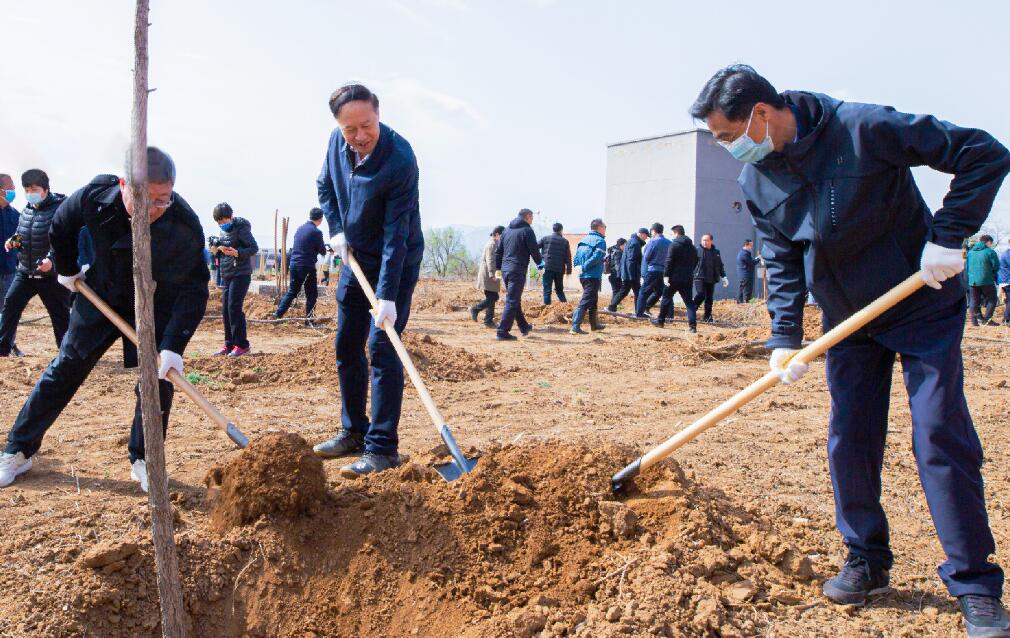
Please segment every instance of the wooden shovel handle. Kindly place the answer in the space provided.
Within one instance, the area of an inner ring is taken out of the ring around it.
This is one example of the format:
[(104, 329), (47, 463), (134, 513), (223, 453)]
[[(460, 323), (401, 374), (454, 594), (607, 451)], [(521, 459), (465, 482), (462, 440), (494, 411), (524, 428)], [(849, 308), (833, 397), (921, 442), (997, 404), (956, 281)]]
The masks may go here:
[[(207, 400), (187, 378), (174, 368), (167, 373), (167, 378), (185, 394), (216, 424), (225, 431), (232, 440), (240, 447), (245, 447), (247, 440), (234, 423), (230, 422), (216, 407)], [(117, 313), (82, 280), (78, 278), (75, 282), (77, 291), (89, 301), (135, 345), (139, 344), (136, 330)]]
[[(795, 354), (790, 360), (809, 363), (920, 289), (924, 284), (920, 270), (873, 302), (853, 315)], [(638, 471), (652, 466), (727, 417), (755, 398), (780, 382), (778, 374), (773, 371), (769, 372), (699, 419), (647, 453), (632, 465), (638, 464)]]
[[(445, 426), (445, 422), (426, 387), (424, 382), (413, 363), (409, 354), (395, 329), (393, 322), (387, 320), (381, 327), (385, 331), (418, 393), (433, 423), (440, 433)], [(351, 268), (357, 281), (361, 287), (373, 308), (377, 313), (378, 307), (378, 300), (368, 280), (356, 259), (348, 249), (346, 262)]]

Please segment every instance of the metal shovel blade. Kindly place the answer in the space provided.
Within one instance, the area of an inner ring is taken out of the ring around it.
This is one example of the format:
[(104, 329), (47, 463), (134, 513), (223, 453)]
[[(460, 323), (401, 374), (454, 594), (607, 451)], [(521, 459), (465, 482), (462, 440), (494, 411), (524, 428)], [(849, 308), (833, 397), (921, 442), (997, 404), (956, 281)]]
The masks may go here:
[(451, 433), (447, 425), (443, 424), (440, 430), (441, 437), (447, 448), (453, 460), (447, 463), (434, 465), (434, 469), (448, 482), (451, 482), (470, 472), (477, 465), (478, 459), (465, 457), (459, 447)]

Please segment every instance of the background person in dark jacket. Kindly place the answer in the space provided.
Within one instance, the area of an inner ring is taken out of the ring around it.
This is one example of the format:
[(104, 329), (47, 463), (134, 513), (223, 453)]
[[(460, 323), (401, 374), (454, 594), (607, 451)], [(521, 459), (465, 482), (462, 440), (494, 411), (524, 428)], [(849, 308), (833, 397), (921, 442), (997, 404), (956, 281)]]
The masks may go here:
[[(314, 447), (317, 455), (330, 458), (364, 451), (362, 458), (340, 469), (342, 475), (352, 477), (399, 466), (398, 431), (404, 386), (403, 366), (382, 326), (391, 323), (398, 334), (404, 331), (410, 315), (412, 296), (419, 276), (424, 247), (419, 208), (419, 173), (417, 161), (409, 142), (379, 120), (379, 100), (365, 85), (349, 84), (334, 91), (328, 105), (339, 126), (330, 137), (321, 174), (317, 180), (319, 202), (328, 222), (332, 245), (343, 262), (351, 250), (378, 298), (375, 312), (350, 266), (342, 266), (336, 296), (339, 311), (335, 348), (342, 404), (340, 434)], [(371, 422), (365, 412), (371, 368)], [(365, 357), (366, 340), (370, 357)]]
[(567, 239), (562, 235), (563, 227), (561, 223), (553, 223), (552, 233), (540, 239), (537, 244), (543, 259), (542, 264), (543, 268), (542, 279), (544, 304), (548, 306), (551, 302), (551, 288), (555, 289), (559, 301), (563, 303), (567, 301), (564, 292), (564, 276), (572, 273), (572, 255), (570, 245)]
[(649, 318), (648, 310), (660, 300), (664, 291), (663, 274), (671, 241), (663, 235), (664, 226), (657, 222), (651, 225), (652, 238), (643, 251), (643, 265), (642, 269), (645, 275), (640, 294), (636, 296), (636, 317)]
[(636, 302), (640, 293), (641, 281), (642, 251), (649, 234), (649, 230), (641, 228), (630, 238), (625, 246), (619, 270), (622, 283), (621, 288), (614, 293), (607, 309), (611, 312), (616, 312), (618, 306), (629, 293), (633, 292)]
[(70, 293), (57, 282), (51, 254), (49, 234), (54, 215), (65, 197), (56, 193), (50, 193), (48, 176), (42, 170), (32, 169), (22, 174), (22, 182), (28, 203), (20, 215), (17, 234), (21, 237), (20, 246), (14, 246), (9, 238), (3, 247), (8, 251), (17, 250), (18, 263), (16, 276), (3, 301), (3, 308), (0, 312), (0, 356), (9, 356), (13, 347), (17, 324), (25, 308), (32, 298), (38, 295), (47, 309), (58, 349), (66, 331), (69, 319)]
[(282, 318), (304, 285), (306, 301), (305, 322), (307, 326), (313, 314), (318, 295), (316, 268), (318, 257), (326, 255), (326, 247), (322, 233), (319, 228), (323, 220), (323, 211), (319, 208), (313, 208), (309, 214), (309, 220), (299, 227), (295, 233), (289, 262), (290, 278), (288, 291), (280, 301), (275, 313), (275, 318)]
[[(958, 598), (969, 636), (1010, 636), (1010, 623), (1000, 601), (1004, 571), (989, 559), (996, 549), (987, 516), (981, 470), (983, 454), (964, 395), (961, 343), (965, 320), (962, 244), (984, 221), (1010, 165), (1010, 152), (983, 130), (957, 126), (930, 116), (904, 114), (885, 106), (842, 102), (821, 94), (788, 90), (780, 94), (750, 66), (734, 65), (714, 74), (691, 109), (692, 116), (705, 120), (716, 139), (745, 164), (739, 180), (758, 233), (768, 274), (768, 308), (772, 321), (770, 366), (786, 384), (796, 381), (807, 369), (801, 362), (788, 363), (803, 338), (803, 310), (807, 290), (814, 292), (828, 330), (920, 270), (926, 286), (827, 352), (826, 365), (831, 406), (827, 456), (835, 495), (837, 525), (849, 552), (839, 575), (824, 584), (824, 594), (834, 601), (851, 605), (887, 589), (893, 560), (886, 517), (880, 503), (882, 469), (894, 362), (900, 353), (912, 420), (912, 444), (934, 527), (948, 559), (937, 570), (951, 594)], [(954, 175), (941, 208), (932, 215), (915, 183), (911, 168), (922, 165)]]
[[(152, 274), (155, 285), (153, 300), (156, 342), (160, 352), (159, 387), (163, 424), (166, 429), (173, 398), (173, 385), (164, 379), (171, 368), (183, 372), (182, 353), (200, 323), (206, 309), (209, 274), (203, 256), (204, 236), (197, 216), (180, 196), (172, 192), (176, 169), (168, 155), (151, 146), (148, 157)], [(134, 299), (131, 226), (130, 219), (133, 203), (123, 180), (112, 175), (101, 175), (66, 199), (57, 212), (50, 231), (53, 259), (60, 283), (71, 290), (81, 277), (126, 321), (134, 325)], [(136, 350), (107, 318), (85, 298), (78, 295), (58, 356), (47, 366), (18, 415), (8, 436), (6, 450), (0, 457), (0, 488), (10, 484), (16, 476), (31, 468), (31, 458), (39, 449), (45, 434), (106, 351), (122, 337), (125, 366), (136, 367)], [(132, 477), (146, 492), (147, 480), (141, 412), (138, 398), (128, 446)], [(85, 276), (78, 268), (78, 236), (84, 226), (89, 229), (95, 249), (95, 260)]]
[(697, 248), (698, 262), (694, 276), (695, 293), (694, 304), (696, 310), (704, 302), (704, 309), (703, 322), (713, 322), (712, 310), (714, 298), (714, 287), (717, 282), (721, 282), (724, 288), (729, 286), (720, 252), (714, 245), (714, 237), (710, 234), (704, 234), (701, 239), (701, 245)]
[(982, 235), (966, 254), (966, 266), (970, 296), (969, 314), (973, 325), (978, 326), (980, 322), (987, 325), (991, 324), (997, 303), (996, 279), (999, 268), (999, 257), (992, 247), (993, 239), (990, 235)]
[(215, 354), (237, 357), (250, 353), (250, 344), (247, 337), (247, 324), (243, 307), (244, 299), (250, 286), (252, 270), (251, 258), (258, 253), (259, 247), (251, 231), (251, 224), (243, 218), (234, 216), (231, 206), (226, 203), (220, 203), (213, 209), (213, 218), (220, 228), (220, 245), (212, 249), (218, 258), (222, 289), (222, 312), (225, 336), (225, 345)]
[(698, 261), (698, 254), (692, 240), (685, 235), (685, 228), (681, 225), (675, 225), (670, 229), (673, 236), (668, 252), (663, 274), (667, 282), (661, 302), (659, 316), (651, 322), (659, 327), (664, 327), (666, 318), (674, 319), (673, 295), (679, 293), (686, 308), (686, 315), (690, 332), (696, 332), (696, 308), (694, 304), (693, 285), (694, 275)]
[(737, 299), (737, 303), (749, 303), (753, 296), (755, 268), (760, 261), (760, 259), (753, 256), (753, 240), (747, 239), (738, 253), (736, 259), (737, 273), (740, 280), (739, 291)]
[(612, 297), (616, 295), (620, 289), (622, 284), (620, 273), (620, 265), (626, 242), (625, 238), (619, 238), (614, 245), (610, 246), (607, 250), (604, 266), (604, 274), (606, 274), (611, 287)]
[[(8, 174), (0, 173), (0, 240), (5, 242), (16, 234), (19, 220), (19, 212), (11, 205), (15, 198), (14, 182)], [(2, 302), (13, 281), (17, 271), (18, 256), (16, 252), (0, 251), (0, 308), (2, 308)], [(11, 353), (19, 357), (24, 355), (17, 348), (12, 336)]]
[(542, 261), (534, 232), (530, 225), (533, 218), (532, 210), (523, 208), (509, 225), (498, 244), (495, 260), (506, 288), (506, 298), (496, 336), (498, 340), (507, 341), (517, 339), (510, 332), (513, 322), (517, 324), (522, 335), (527, 336), (532, 328), (522, 311), (521, 302), (522, 294), (525, 287), (530, 260), (538, 264)]

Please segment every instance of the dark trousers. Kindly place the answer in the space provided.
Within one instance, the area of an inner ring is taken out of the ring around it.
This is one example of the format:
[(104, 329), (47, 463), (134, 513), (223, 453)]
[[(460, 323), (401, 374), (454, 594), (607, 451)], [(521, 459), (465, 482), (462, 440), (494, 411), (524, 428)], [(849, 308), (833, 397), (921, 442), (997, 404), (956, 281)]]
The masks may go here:
[(318, 298), (318, 292), (315, 268), (296, 267), (291, 270), (288, 290), (280, 302), (276, 311), (277, 317), (283, 317), (304, 286), (306, 301), (305, 317), (311, 317)]
[(620, 289), (615, 291), (611, 298), (610, 307), (616, 309), (617, 306), (629, 293), (634, 292), (634, 296), (636, 301), (640, 293), (641, 285), (641, 280), (638, 278), (630, 280), (623, 280)]
[[(73, 397), (104, 353), (121, 337), (119, 330), (84, 298), (77, 298), (68, 329), (57, 356), (44, 371), (18, 415), (7, 437), (6, 453), (22, 452), (27, 458), (34, 455), (40, 448), (44, 435)], [(144, 444), (140, 402), (137, 398), (128, 449), (130, 462), (144, 458)], [(163, 434), (167, 429), (174, 391), (170, 382), (162, 380), (159, 385), (163, 426)], [(127, 321), (133, 325), (132, 310), (117, 309)], [(134, 393), (140, 392), (138, 383)]]
[(753, 297), (754, 283), (754, 277), (753, 273), (747, 274), (740, 274), (740, 282), (737, 300), (738, 303), (749, 303)]
[(697, 322), (696, 315), (696, 308), (694, 304), (692, 282), (673, 282), (664, 288), (658, 320), (663, 322), (668, 318), (672, 320), (675, 314), (674, 310), (673, 299), (674, 294), (680, 294), (686, 308), (686, 315), (688, 323), (690, 327), (695, 327)]
[(544, 270), (542, 274), (543, 296), (545, 306), (551, 303), (551, 290), (553, 286), (559, 301), (563, 303), (567, 301), (563, 288), (564, 279), (564, 275), (563, 271)]
[(704, 320), (712, 320), (712, 310), (714, 298), (714, 283), (707, 283), (701, 280), (695, 280), (694, 284), (695, 292), (694, 305), (697, 310), (704, 302)]
[(1004, 324), (1010, 324), (1010, 285), (1003, 288), (1004, 301), (1005, 307), (1003, 320)]
[(635, 305), (636, 315), (644, 315), (661, 297), (664, 290), (664, 281), (663, 272), (659, 271), (651, 271), (646, 273), (640, 293), (636, 297), (636, 303)]
[[(404, 375), (403, 366), (384, 330), (375, 326), (369, 302), (361, 288), (356, 283), (350, 270), (346, 269), (340, 276), (348, 282), (341, 282), (342, 294), (338, 296), (338, 325), (335, 339), (337, 372), (342, 400), (341, 425), (345, 429), (364, 434), (366, 451), (377, 454), (392, 455), (398, 451), (398, 431), (404, 387)], [(397, 333), (402, 334), (410, 315), (412, 296), (417, 280), (416, 268), (413, 274), (403, 273), (396, 299), (397, 319), (394, 325)], [(371, 421), (366, 414), (366, 402), (370, 379), (371, 385)], [(364, 354), (367, 343), (368, 357)]]
[(19, 272), (15, 277), (3, 300), (3, 309), (0, 313), (0, 355), (9, 355), (13, 347), (17, 325), (25, 308), (31, 299), (36, 295), (40, 297), (50, 316), (54, 336), (58, 348), (66, 332), (70, 315), (69, 302), (70, 293), (67, 288), (59, 284), (55, 277), (34, 278)]
[[(0, 320), (2, 320), (2, 301), (6, 296), (7, 292), (12, 284), (16, 275), (15, 271), (10, 273), (0, 274)], [(12, 352), (16, 347), (15, 338), (13, 335), (11, 339), (12, 344), (11, 346)], [(15, 334), (16, 336), (16, 324), (15, 326)]]
[(248, 291), (251, 280), (251, 275), (243, 275), (224, 280), (222, 298), (222, 313), (223, 317), (226, 347), (237, 346), (244, 349), (249, 347), (245, 314), (243, 308), (244, 299)]
[(900, 354), (912, 418), (912, 444), (920, 479), (940, 543), (948, 558), (937, 570), (951, 595), (978, 594), (1000, 597), (1003, 583), (1003, 571), (987, 559), (996, 550), (988, 522), (981, 475), (982, 449), (970, 415), (963, 390), (963, 368), (960, 344), (964, 328), (964, 303), (943, 310), (911, 327), (903, 326), (869, 337), (851, 337), (830, 349), (827, 355), (827, 378), (832, 401), (827, 449), (835, 498), (837, 526), (850, 553), (887, 569), (893, 562), (886, 516), (879, 502), (892, 376), (896, 353)]
[(580, 282), (583, 288), (583, 292), (579, 303), (573, 314), (572, 321), (572, 327), (579, 327), (584, 318), (588, 314), (592, 315), (598, 310), (598, 298), (602, 282), (602, 279), (586, 278), (580, 278)]
[(611, 288), (611, 292), (612, 298), (617, 294), (621, 287), (622, 283), (619, 275), (612, 271), (608, 276), (608, 280)]
[(506, 287), (506, 295), (499, 325), (496, 332), (500, 335), (507, 335), (515, 322), (522, 333), (528, 331), (530, 325), (526, 319), (521, 306), (522, 295), (526, 282), (526, 272), (503, 272), (503, 281)]
[(484, 318), (484, 323), (489, 324), (493, 323), (495, 306), (499, 298), (499, 293), (494, 291), (484, 290), (485, 299), (473, 306), (479, 313), (482, 309), (485, 313)]
[[(987, 286), (970, 286), (970, 308), (969, 312), (971, 319), (973, 325), (977, 325), (981, 322), (987, 322), (991, 320), (994, 314), (997, 303), (996, 290), (994, 285)], [(983, 306), (985, 310), (984, 316), (982, 310)]]

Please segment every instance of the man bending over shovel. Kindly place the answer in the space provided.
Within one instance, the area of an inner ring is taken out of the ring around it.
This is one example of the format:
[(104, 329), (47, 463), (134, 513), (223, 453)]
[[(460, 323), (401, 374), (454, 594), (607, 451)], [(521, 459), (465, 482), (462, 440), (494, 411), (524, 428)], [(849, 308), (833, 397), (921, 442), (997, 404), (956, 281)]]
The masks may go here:
[[(835, 326), (919, 270), (927, 286), (827, 352), (827, 380), (831, 398), (828, 457), (835, 498), (837, 525), (849, 552), (839, 574), (824, 584), (824, 595), (840, 604), (863, 604), (869, 596), (887, 591), (892, 561), (887, 521), (879, 500), (893, 365), (899, 353), (911, 410), (913, 447), (923, 488), (946, 560), (937, 571), (951, 594), (958, 598), (969, 637), (1010, 636), (1010, 623), (1001, 604), (1003, 571), (989, 559), (996, 549), (987, 516), (981, 473), (982, 449), (965, 400), (961, 346), (966, 311), (961, 244), (983, 224), (1010, 165), (1009, 151), (984, 131), (959, 127), (927, 115), (909, 115), (884, 106), (843, 102), (822, 94), (789, 90), (780, 94), (749, 66), (737, 65), (720, 70), (709, 80), (689, 112), (706, 123), (718, 142), (745, 164), (739, 180), (761, 241), (768, 274), (768, 309), (772, 318), (771, 365), (785, 383), (795, 382), (808, 367), (788, 360), (801, 345), (804, 301), (809, 289), (822, 307), (826, 330)], [(935, 216), (926, 206), (909, 169), (924, 165), (953, 175), (950, 189)]]
[[(342, 402), (340, 434), (313, 447), (316, 454), (327, 459), (364, 452), (359, 460), (340, 469), (343, 476), (354, 477), (399, 466), (398, 430), (404, 386), (404, 371), (393, 345), (381, 327), (388, 319), (401, 334), (409, 317), (412, 296), (419, 274), (424, 246), (419, 214), (418, 166), (409, 142), (379, 120), (378, 97), (361, 84), (349, 84), (336, 90), (328, 103), (339, 127), (330, 136), (326, 157), (317, 183), (320, 206), (325, 214), (334, 250), (345, 264), (350, 248), (379, 300), (373, 321), (370, 302), (350, 267), (343, 267), (336, 293), (338, 320), (336, 339), (336, 361)], [(371, 421), (365, 411), (371, 363)], [(366, 340), (370, 358), (364, 357)]]
[[(182, 373), (182, 354), (204, 314), (208, 298), (209, 271), (204, 260), (204, 237), (198, 216), (180, 196), (174, 193), (175, 167), (171, 157), (153, 146), (148, 149), (148, 169), (152, 272), (155, 285), (154, 304), (156, 342), (160, 351), (159, 387), (164, 429), (167, 425), (173, 397), (173, 385), (164, 378), (173, 367)], [(76, 280), (85, 278), (94, 291), (128, 322), (134, 324), (134, 290), (132, 272), (132, 240), (130, 218), (134, 206), (124, 178), (102, 174), (67, 199), (56, 212), (50, 232), (53, 259), (60, 283), (75, 292)], [(46, 433), (108, 348), (124, 336), (87, 298), (77, 294), (71, 313), (69, 326), (56, 358), (48, 365), (18, 415), (8, 435), (6, 449), (0, 457), (0, 488), (10, 485), (18, 475), (28, 471)], [(146, 493), (148, 487), (140, 404), (138, 395), (128, 448), (132, 477)], [(78, 267), (78, 237), (83, 227), (88, 229), (94, 245), (94, 260), (85, 275)], [(134, 345), (123, 337), (124, 362), (127, 367), (137, 366), (137, 354)]]

